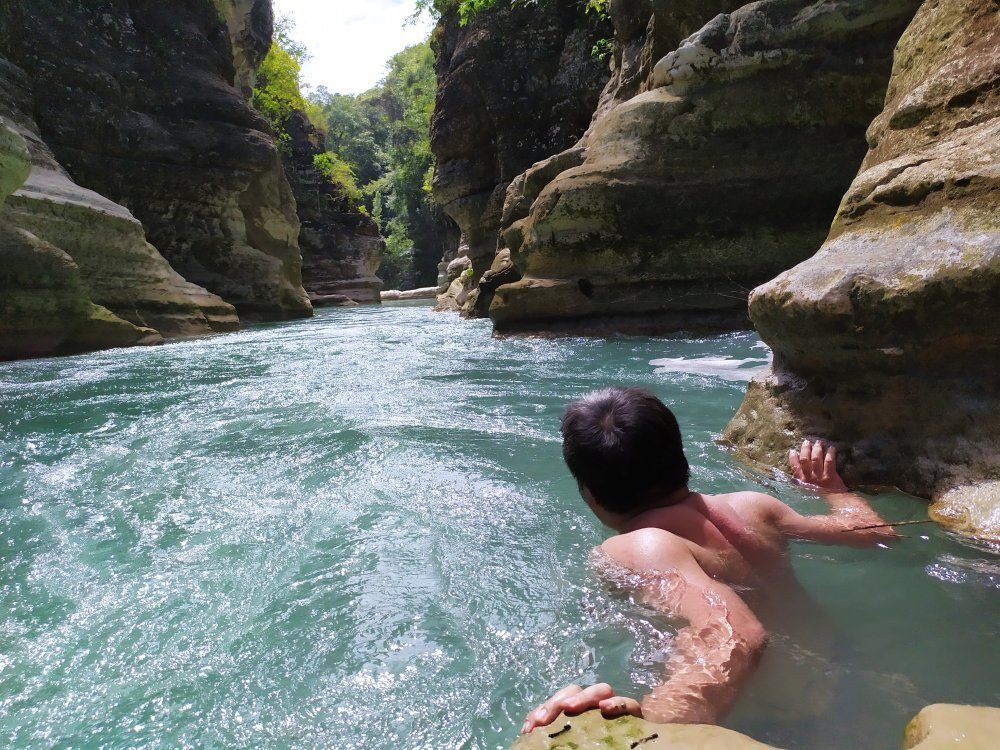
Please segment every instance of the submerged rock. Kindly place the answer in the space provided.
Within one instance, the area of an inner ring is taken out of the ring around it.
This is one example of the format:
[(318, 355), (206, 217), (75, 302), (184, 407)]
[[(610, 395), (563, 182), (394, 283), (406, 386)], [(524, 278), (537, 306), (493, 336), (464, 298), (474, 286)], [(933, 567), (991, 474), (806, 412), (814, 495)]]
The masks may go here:
[[(743, 406), (726, 431), (726, 438), (744, 454), (767, 464), (779, 464), (790, 441), (805, 434), (833, 437), (845, 444), (846, 474), (852, 481), (893, 485), (927, 498), (959, 485), (974, 485), (1000, 477), (1000, 265), (1000, 7), (992, 0), (943, 0), (923, 5), (899, 42), (885, 107), (868, 130), (869, 152), (842, 202), (825, 246), (813, 257), (753, 292), (749, 311), (764, 340), (774, 349), (774, 372), (751, 384)], [(962, 496), (952, 493), (939, 517), (963, 518)], [(1000, 524), (977, 532), (1000, 538)]]
[[(129, 209), (143, 223), (149, 239), (184, 277), (221, 296), (249, 317), (276, 318), (308, 316), (312, 310), (302, 286), (295, 205), (268, 127), (234, 86), (247, 87), (250, 67), (266, 49), (270, 8), (243, 0), (194, 0), (184, 3), (36, 0), (9, 0), (0, 7), (0, 53), (27, 71), (34, 114), (44, 139), (74, 181)], [(240, 23), (250, 23), (255, 27), (242, 34)]]
[[(863, 131), (879, 110), (889, 72), (894, 43), (919, 4), (918, 0), (827, 0), (822, 2), (765, 0), (719, 15), (652, 66), (644, 54), (632, 53), (633, 73), (620, 72), (618, 88), (602, 97), (603, 112), (580, 143), (582, 163), (571, 160), (541, 188), (507, 196), (509, 205), (531, 206), (525, 218), (512, 209), (503, 235), (523, 280), (499, 288), (489, 311), (498, 331), (590, 328), (651, 331), (678, 328), (747, 326), (745, 307), (748, 290), (810, 255), (822, 243), (839, 200), (864, 153)], [(682, 3), (678, 11), (688, 20), (695, 6)]]
[(459, 226), (462, 235), (455, 254), (471, 259), (473, 281), (446, 293), (441, 308), (460, 309), (479, 278), (489, 269), (495, 257), (505, 190), (513, 178), (537, 160), (571, 145), (584, 133), (608, 76), (608, 67), (591, 53), (596, 41), (610, 32), (594, 13), (587, 14), (577, 0), (555, 0), (512, 8), (505, 5), (479, 13), (467, 26), (460, 26), (457, 10), (446, 10), (431, 42), (435, 50), (438, 91), (431, 127), (431, 147), (437, 160), (433, 183), (434, 198)]

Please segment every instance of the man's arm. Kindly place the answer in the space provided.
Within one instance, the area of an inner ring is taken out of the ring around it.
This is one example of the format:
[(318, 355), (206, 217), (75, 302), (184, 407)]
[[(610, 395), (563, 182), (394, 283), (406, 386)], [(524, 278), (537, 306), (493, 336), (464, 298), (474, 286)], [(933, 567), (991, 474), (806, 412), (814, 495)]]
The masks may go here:
[(827, 544), (866, 547), (895, 542), (899, 537), (891, 527), (875, 528), (863, 528), (885, 524), (885, 520), (873, 509), (865, 499), (850, 491), (837, 472), (835, 447), (830, 446), (824, 451), (821, 441), (813, 442), (806, 440), (798, 451), (789, 451), (789, 460), (795, 479), (803, 484), (817, 489), (831, 508), (832, 514), (820, 516), (803, 516), (778, 500), (773, 507), (774, 521), (787, 536)]
[(656, 722), (715, 723), (726, 714), (755, 665), (766, 642), (766, 632), (754, 614), (732, 589), (706, 575), (683, 542), (676, 536), (660, 529), (646, 528), (612, 538), (603, 544), (602, 549), (616, 564), (643, 575), (640, 592), (644, 603), (672, 617), (682, 618), (688, 622), (677, 634), (672, 654), (666, 665), (666, 679), (639, 702), (615, 694), (608, 684), (595, 685), (584, 690), (572, 685), (559, 693), (527, 716), (522, 732), (551, 723), (561, 712), (576, 713), (599, 707), (605, 716), (611, 717), (630, 713)]

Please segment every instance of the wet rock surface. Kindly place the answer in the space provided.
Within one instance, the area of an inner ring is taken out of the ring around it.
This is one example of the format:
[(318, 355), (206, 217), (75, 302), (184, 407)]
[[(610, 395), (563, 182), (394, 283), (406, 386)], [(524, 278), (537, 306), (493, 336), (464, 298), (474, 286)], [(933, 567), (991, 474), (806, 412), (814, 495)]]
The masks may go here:
[[(474, 280), (456, 293), (469, 292), (494, 261), (505, 191), (511, 180), (536, 161), (573, 145), (587, 128), (609, 74), (607, 64), (594, 57), (591, 50), (599, 38), (610, 35), (610, 29), (573, 0), (556, 0), (548, 3), (511, 8), (503, 7), (481, 12), (466, 26), (461, 26), (456, 11), (446, 11), (433, 37), (439, 90), (431, 130), (431, 147), (438, 161), (433, 181), (434, 198), (458, 225), (462, 235), (455, 255), (471, 259)], [(452, 295), (441, 307), (458, 310), (465, 304)]]
[(667, 748), (690, 750), (765, 750), (772, 747), (730, 730), (711, 725), (656, 724), (631, 716), (605, 720), (598, 711), (590, 711), (578, 716), (570, 717), (562, 715), (551, 724), (521, 737), (512, 745), (511, 750), (552, 750), (573, 748), (577, 750), (659, 750)]
[[(919, 4), (916, 0), (820, 2), (765, 0), (719, 15), (654, 64), (651, 56), (663, 43), (628, 42), (616, 83), (602, 97), (602, 113), (581, 142), (582, 162), (557, 173), (537, 191), (513, 182), (504, 237), (523, 280), (499, 288), (489, 310), (498, 331), (658, 330), (747, 326), (745, 306), (749, 290), (814, 253), (828, 232), (830, 220), (864, 153), (864, 131), (881, 107), (895, 42)], [(681, 3), (674, 31), (691, 21), (694, 6)], [(619, 18), (615, 24), (625, 39), (642, 37)], [(661, 15), (650, 20), (650, 30), (668, 28)], [(530, 204), (526, 218), (516, 218)]]
[[(677, 750), (764, 750), (771, 747), (731, 730), (709, 725), (658, 724), (628, 716), (606, 721), (597, 710), (575, 716), (562, 715), (549, 725), (522, 736), (511, 746), (511, 750), (652, 750), (673, 747)], [(922, 709), (906, 728), (901, 750), (992, 750), (1000, 733), (1000, 708), (946, 704), (933, 704)]]
[[(868, 129), (869, 152), (841, 204), (828, 239), (816, 255), (753, 292), (749, 311), (763, 338), (776, 352), (772, 374), (752, 383), (743, 406), (725, 435), (744, 455), (768, 464), (780, 463), (784, 446), (800, 435), (834, 436), (844, 444), (845, 471), (851, 481), (894, 485), (923, 497), (938, 496), (957, 486), (974, 487), (997, 479), (1000, 462), (1000, 337), (996, 325), (1000, 307), (1000, 10), (994, 0), (946, 0), (924, 3), (900, 41), (884, 110)], [(963, 525), (971, 513), (982, 520), (997, 514), (963, 505), (975, 492), (948, 493), (947, 508), (939, 505), (937, 515)], [(1000, 539), (1000, 522), (986, 530), (979, 521), (976, 533)]]
[(145, 228), (149, 240), (185, 278), (220, 295), (248, 317), (278, 319), (310, 315), (311, 307), (302, 286), (295, 204), (266, 124), (251, 108), (236, 86), (247, 88), (253, 63), (266, 49), (264, 37), (269, 34), (269, 10), (259, 3), (201, 0), (167, 4), (157, 2), (10, 0), (0, 10), (0, 49), (26, 73), (41, 136), (74, 181), (129, 209)]

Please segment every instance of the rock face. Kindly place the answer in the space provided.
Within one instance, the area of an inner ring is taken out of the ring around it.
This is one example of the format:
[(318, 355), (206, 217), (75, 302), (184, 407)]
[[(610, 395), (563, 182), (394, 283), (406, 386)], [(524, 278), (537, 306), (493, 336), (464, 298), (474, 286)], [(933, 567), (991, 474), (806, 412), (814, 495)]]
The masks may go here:
[[(6, 60), (0, 59), (0, 122), (4, 122), (5, 174), (18, 177), (5, 184), (0, 243), (0, 304), (2, 311), (0, 358), (12, 358), (163, 341), (161, 336), (204, 334), (239, 327), (235, 310), (216, 296), (182, 279), (146, 240), (142, 227), (126, 208), (74, 183), (52, 156), (30, 115), (32, 102), (25, 74)], [(24, 175), (12, 166), (15, 162), (30, 167)]]
[(301, 227), (299, 241), (303, 262), (303, 283), (313, 305), (342, 304), (347, 300), (362, 303), (379, 303), (382, 281), (376, 275), (385, 245), (374, 220), (359, 211), (356, 204), (314, 166), (314, 157), (324, 152), (323, 138), (302, 112), (294, 112), (285, 128), (289, 136), (288, 152), (283, 160), (285, 171), (295, 197)]
[[(800, 435), (827, 435), (845, 443), (846, 474), (854, 481), (890, 484), (927, 498), (959, 485), (975, 485), (1000, 478), (1000, 240), (1000, 6), (993, 0), (942, 0), (924, 3), (899, 43), (885, 107), (868, 130), (870, 150), (840, 206), (826, 245), (814, 256), (753, 292), (749, 311), (764, 340), (775, 349), (772, 375), (751, 385), (742, 408), (725, 435), (748, 457), (777, 464), (781, 448)], [(956, 492), (939, 512), (962, 521), (965, 503), (975, 492)], [(994, 508), (995, 527), (980, 531), (1000, 539), (1000, 510)]]
[(145, 339), (151, 344), (158, 336), (155, 331), (139, 328), (115, 316), (106, 309), (93, 304), (82, 281), (79, 268), (65, 252), (16, 225), (8, 208), (2, 204), (27, 178), (31, 171), (31, 158), (26, 141), (4, 120), (0, 118), (0, 360), (92, 348), (132, 345)]
[[(764, 0), (715, 17), (673, 51), (650, 64), (669, 35), (666, 14), (675, 4), (655, 3), (662, 10), (648, 25), (656, 39), (638, 44), (639, 19), (626, 15), (615, 21), (627, 52), (601, 102), (602, 112), (578, 147), (525, 175), (523, 186), (516, 180), (506, 199), (504, 241), (523, 280), (499, 288), (489, 311), (498, 331), (575, 329), (660, 331), (681, 328), (724, 328), (746, 325), (745, 302), (750, 289), (814, 253), (829, 229), (829, 220), (864, 154), (864, 131), (881, 106), (896, 40), (920, 3), (916, 0)], [(675, 31), (710, 9), (703, 3), (679, 3)]]
[[(557, 0), (515, 8), (505, 6), (482, 12), (463, 28), (454, 10), (444, 14), (432, 41), (436, 56), (438, 94), (431, 129), (431, 147), (438, 161), (433, 181), (434, 198), (458, 225), (462, 234), (456, 255), (471, 260), (472, 279), (456, 291), (467, 294), (495, 259), (505, 189), (511, 180), (535, 161), (574, 143), (586, 129), (608, 76), (607, 66), (591, 54), (595, 42), (611, 33), (594, 13), (586, 14), (577, 0)], [(442, 306), (452, 309), (460, 308), (454, 293)]]
[[(234, 304), (243, 316), (277, 319), (310, 315), (311, 307), (302, 286), (296, 208), (269, 129), (233, 85), (248, 86), (252, 64), (266, 48), (270, 17), (267, 3), (241, 0), (195, 0), (167, 4), (150, 0), (7, 0), (0, 9), (0, 50), (27, 73), (36, 119), (45, 142), (74, 181), (128, 208), (144, 225), (149, 239), (185, 278), (205, 287)], [(240, 22), (252, 22), (253, 28), (239, 29)]]

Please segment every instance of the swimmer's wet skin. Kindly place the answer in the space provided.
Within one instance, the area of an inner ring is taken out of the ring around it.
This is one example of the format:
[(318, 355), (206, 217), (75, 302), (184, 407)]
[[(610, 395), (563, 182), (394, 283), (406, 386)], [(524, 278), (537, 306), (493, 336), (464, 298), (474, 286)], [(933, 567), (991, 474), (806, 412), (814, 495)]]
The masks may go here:
[(836, 448), (807, 440), (788, 457), (796, 481), (820, 491), (831, 509), (827, 515), (803, 516), (773, 496), (751, 491), (707, 496), (688, 488), (689, 472), (676, 419), (662, 402), (646, 390), (614, 387), (591, 393), (567, 406), (562, 425), (564, 459), (579, 484), (581, 496), (602, 523), (619, 533), (602, 544), (595, 554), (607, 570), (630, 572), (633, 588), (647, 606), (688, 623), (677, 634), (664, 681), (639, 701), (619, 695), (606, 683), (583, 688), (571, 684), (526, 716), (522, 733), (550, 723), (562, 712), (575, 713), (597, 708), (608, 718), (631, 713), (655, 722), (717, 723), (726, 715), (758, 661), (768, 638), (763, 624), (730, 584), (754, 583), (763, 587), (792, 577), (785, 553), (789, 540), (805, 540), (824, 544), (869, 547), (893, 542), (899, 537), (863, 498), (849, 491), (836, 470)]

